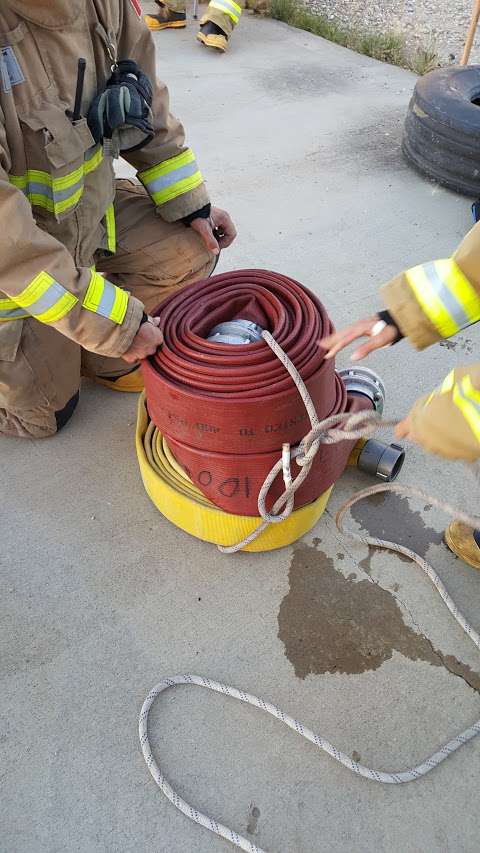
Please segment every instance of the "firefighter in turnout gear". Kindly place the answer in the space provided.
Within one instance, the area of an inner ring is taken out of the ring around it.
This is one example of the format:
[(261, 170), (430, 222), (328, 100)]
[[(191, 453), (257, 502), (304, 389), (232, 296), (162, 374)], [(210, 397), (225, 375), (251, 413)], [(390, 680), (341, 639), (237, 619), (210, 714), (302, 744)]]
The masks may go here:
[[(228, 45), (228, 40), (239, 20), (242, 13), (242, 7), (234, 0), (210, 0), (206, 14), (202, 17), (197, 35), (197, 40), (206, 46), (217, 51), (225, 52)], [(154, 0), (159, 8), (158, 13), (145, 16), (145, 22), (150, 29), (155, 31), (170, 28), (186, 27), (186, 0)]]
[[(381, 290), (386, 309), (337, 332), (322, 341), (330, 359), (346, 346), (361, 337), (370, 338), (353, 353), (352, 360), (357, 361), (376, 349), (391, 345), (406, 336), (418, 351), (452, 336), (480, 320), (480, 222), (467, 235), (453, 256), (416, 266), (396, 277)], [(414, 440), (426, 450), (449, 459), (475, 461), (480, 458), (480, 363), (453, 369), (438, 387), (418, 400), (407, 417), (397, 428), (397, 437)], [(480, 569), (480, 533), (455, 520), (447, 527), (444, 540), (452, 551), (471, 566)]]
[[(212, 207), (193, 152), (186, 146), (182, 125), (170, 114), (167, 88), (155, 80), (155, 56), (151, 37), (130, 0), (5, 0), (0, 7), (0, 424), (1, 434), (39, 438), (52, 435), (67, 422), (78, 401), (81, 373), (115, 390), (141, 390), (142, 383), (137, 361), (156, 351), (162, 335), (147, 313), (165, 298), (186, 284), (211, 274), (220, 249), (232, 243), (236, 231), (227, 213)], [(137, 171), (138, 181), (115, 180), (111, 153), (116, 147)], [(113, 137), (102, 111), (104, 89), (111, 100), (117, 98), (123, 124)], [(128, 86), (140, 104), (130, 127), (124, 94)], [(85, 59), (78, 114), (73, 114), (80, 56)], [(95, 123), (86, 120), (91, 103), (96, 103)], [(95, 135), (102, 127), (108, 139), (100, 140)], [(139, 67), (139, 80), (129, 72)], [(121, 81), (120, 68), (129, 71)]]

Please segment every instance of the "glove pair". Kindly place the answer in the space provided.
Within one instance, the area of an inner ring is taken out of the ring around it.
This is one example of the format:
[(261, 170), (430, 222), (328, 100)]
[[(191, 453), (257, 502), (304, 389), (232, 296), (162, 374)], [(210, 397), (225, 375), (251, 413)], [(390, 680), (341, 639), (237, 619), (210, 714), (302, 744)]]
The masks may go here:
[(122, 60), (116, 65), (104, 91), (97, 95), (90, 106), (87, 118), (88, 124), (96, 143), (103, 142), (105, 153), (117, 158), (121, 152), (133, 151), (142, 148), (154, 137), (153, 116), (151, 108), (153, 93), (150, 81), (133, 60)]

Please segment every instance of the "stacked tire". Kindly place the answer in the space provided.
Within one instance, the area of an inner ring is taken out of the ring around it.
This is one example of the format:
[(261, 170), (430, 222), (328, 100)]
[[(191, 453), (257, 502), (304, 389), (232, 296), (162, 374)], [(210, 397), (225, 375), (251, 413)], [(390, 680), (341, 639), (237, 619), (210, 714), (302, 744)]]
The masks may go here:
[(457, 192), (474, 197), (480, 197), (480, 65), (464, 67), (457, 66), (438, 69), (418, 79), (408, 110), (402, 146), (404, 154), (408, 161), (428, 177)]

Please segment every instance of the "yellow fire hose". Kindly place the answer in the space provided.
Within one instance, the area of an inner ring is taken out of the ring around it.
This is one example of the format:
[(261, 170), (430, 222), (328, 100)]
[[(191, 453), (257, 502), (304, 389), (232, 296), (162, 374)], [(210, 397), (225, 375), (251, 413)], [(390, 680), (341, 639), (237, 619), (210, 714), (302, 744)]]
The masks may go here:
[[(245, 538), (255, 530), (261, 521), (260, 517), (241, 516), (227, 513), (219, 509), (201, 493), (174, 459), (163, 436), (150, 420), (147, 413), (144, 394), (139, 398), (136, 436), (136, 448), (141, 474), (146, 491), (153, 503), (166, 518), (182, 530), (199, 539), (222, 546), (231, 546)], [(261, 552), (281, 548), (291, 544), (311, 530), (325, 510), (333, 488), (332, 486), (314, 502), (295, 511), (284, 521), (270, 526), (242, 550), (253, 552)]]

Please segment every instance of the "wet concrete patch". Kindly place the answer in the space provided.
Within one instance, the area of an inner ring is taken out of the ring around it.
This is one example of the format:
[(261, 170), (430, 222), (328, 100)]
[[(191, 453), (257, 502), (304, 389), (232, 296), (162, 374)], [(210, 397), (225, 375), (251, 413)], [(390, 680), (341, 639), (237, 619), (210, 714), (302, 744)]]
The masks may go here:
[(290, 589), (281, 603), (278, 616), (278, 635), (284, 646), (286, 656), (293, 665), (296, 676), (303, 679), (310, 674), (338, 673), (355, 674), (377, 669), (397, 651), (412, 661), (424, 661), (436, 667), (443, 666), (451, 673), (460, 677), (471, 687), (480, 692), (480, 675), (452, 656), (446, 656), (434, 647), (428, 638), (417, 632), (405, 623), (399, 603), (392, 593), (368, 579), (358, 581), (353, 574), (348, 577), (336, 570), (332, 559), (316, 548), (300, 543), (294, 549), (289, 574)]
[[(431, 544), (440, 544), (443, 539), (443, 533), (436, 530), (426, 524), (420, 512), (411, 509), (407, 498), (390, 493), (374, 495), (353, 506), (351, 510), (351, 515), (360, 526), (362, 531), (376, 537), (395, 542), (411, 549), (424, 558)], [(361, 568), (369, 574), (371, 567), (371, 558), (375, 552), (375, 548), (370, 548), (369, 553), (359, 564)], [(398, 554), (398, 558), (409, 563), (408, 557)]]

